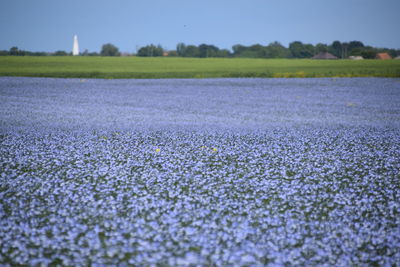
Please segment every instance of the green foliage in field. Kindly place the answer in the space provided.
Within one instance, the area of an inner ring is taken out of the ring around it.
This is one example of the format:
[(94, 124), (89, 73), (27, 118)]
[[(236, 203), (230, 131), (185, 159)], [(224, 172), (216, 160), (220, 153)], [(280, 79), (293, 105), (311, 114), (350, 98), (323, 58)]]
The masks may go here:
[(343, 60), (321, 60), (299, 59), (260, 59), (238, 58), (183, 58), (163, 57), (157, 58), (127, 57), (18, 57), (4, 56), (0, 58), (0, 76), (58, 77), (65, 78), (205, 78), (228, 77), (370, 77), (400, 77), (400, 60), (363, 60), (359, 61)]
[(103, 45), (100, 53), (102, 57), (103, 56), (120, 56), (120, 53), (118, 48), (112, 44), (108, 43), (108, 44)]

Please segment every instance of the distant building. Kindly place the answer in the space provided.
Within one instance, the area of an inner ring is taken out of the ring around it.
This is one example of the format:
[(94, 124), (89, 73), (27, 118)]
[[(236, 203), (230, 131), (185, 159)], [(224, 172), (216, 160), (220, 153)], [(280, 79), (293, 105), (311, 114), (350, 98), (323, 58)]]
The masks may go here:
[(393, 59), (399, 60), (400, 58), (400, 56), (398, 56)]
[(73, 46), (72, 55), (74, 56), (78, 56), (79, 54), (79, 48), (78, 39), (77, 35), (74, 35)]
[(375, 58), (375, 59), (386, 60), (391, 59), (391, 56), (387, 53), (378, 53)]
[(354, 60), (362, 60), (365, 59), (361, 56), (349, 56), (349, 59)]
[(327, 52), (320, 52), (320, 53), (312, 57), (311, 59), (338, 59), (337, 57)]
[(169, 52), (165, 51), (164, 50), (163, 55), (164, 57), (169, 56)]

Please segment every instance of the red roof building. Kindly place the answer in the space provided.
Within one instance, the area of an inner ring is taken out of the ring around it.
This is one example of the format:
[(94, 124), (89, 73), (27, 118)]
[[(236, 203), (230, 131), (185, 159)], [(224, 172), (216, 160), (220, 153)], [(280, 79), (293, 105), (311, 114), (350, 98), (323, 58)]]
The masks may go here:
[(375, 58), (376, 59), (386, 60), (391, 59), (391, 56), (387, 53), (378, 53)]

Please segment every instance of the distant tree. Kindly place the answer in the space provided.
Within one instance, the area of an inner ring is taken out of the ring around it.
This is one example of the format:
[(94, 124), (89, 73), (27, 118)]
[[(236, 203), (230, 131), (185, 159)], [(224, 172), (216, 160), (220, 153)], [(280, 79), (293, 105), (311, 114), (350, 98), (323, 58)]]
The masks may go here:
[(164, 51), (162, 47), (160, 45), (156, 46), (152, 44), (144, 47), (140, 48), (137, 54), (137, 56), (146, 57), (154, 57), (163, 56)]
[(199, 57), (200, 55), (199, 48), (197, 46), (193, 45), (189, 45), (187, 46), (186, 46), (185, 50), (184, 57)]
[(397, 51), (394, 49), (387, 49), (387, 53), (389, 53), (389, 54), (392, 58), (396, 58), (394, 57), (398, 56), (398, 51)]
[[(233, 46), (232, 45), (233, 55), (235, 57), (249, 57), (246, 55), (249, 50), (249, 47), (243, 45), (237, 44)], [(252, 52), (251, 54), (253, 54)]]
[(157, 45), (156, 48), (153, 53), (153, 56), (163, 56), (164, 54), (164, 50), (161, 45)]
[(9, 55), (15, 56), (20, 55), (20, 49), (19, 51), (18, 47), (14, 46), (15, 47), (11, 47), (9, 51)]
[(347, 55), (352, 55), (357, 56), (361, 55), (362, 50), (363, 52), (364, 44), (362, 42), (358, 41), (352, 41), (348, 43), (347, 50)]
[(345, 42), (343, 42), (341, 48), (342, 46), (341, 56), (342, 54), (341, 58), (343, 58), (343, 59), (348, 57), (349, 53), (349, 43)]
[(176, 49), (177, 54), (182, 57), (185, 56), (186, 49), (186, 45), (183, 43), (178, 43)]
[(247, 46), (239, 45), (235, 45), (232, 47), (233, 51), (233, 55), (236, 57), (253, 58), (257, 58), (266, 57), (266, 54), (265, 47), (260, 44), (253, 44), (255, 45)]
[(239, 44), (235, 45), (232, 48), (234, 57), (235, 56), (240, 56), (241, 53), (247, 49), (247, 47)]
[(378, 50), (377, 49), (370, 46), (366, 46), (365, 48), (364, 46), (360, 54), (363, 58), (368, 59), (373, 59), (375, 58), (377, 53), (378, 53)]
[(138, 52), (137, 50), (136, 56), (145, 57), (149, 57), (150, 55), (151, 54), (149, 48), (148, 50), (148, 46), (143, 47), (139, 48)]
[(110, 43), (103, 45), (100, 54), (102, 56), (120, 56), (120, 53), (118, 48), (112, 44)]
[(336, 41), (333, 42), (328, 48), (330, 53), (331, 53), (337, 57), (340, 58), (342, 58), (342, 46), (341, 42), (336, 40)]
[(322, 43), (318, 43), (317, 45), (316, 43), (315, 50), (315, 54), (318, 54), (322, 52), (328, 52), (328, 47), (327, 45)]
[(350, 43), (349, 41), (348, 47), (350, 54), (351, 52), (351, 50), (357, 48), (363, 48), (364, 46), (364, 44), (362, 42), (358, 41), (351, 41)]
[(198, 48), (199, 52), (199, 56), (204, 58), (209, 57), (216, 57), (218, 55), (219, 49), (219, 48), (213, 45), (201, 44)]
[(361, 54), (364, 49), (362, 48), (353, 48), (349, 54), (349, 56), (361, 56)]
[(309, 58), (313, 56), (314, 54), (314, 46), (310, 44), (303, 44), (303, 43), (299, 41), (296, 41), (289, 44), (289, 49), (291, 53), (292, 57), (297, 58)]
[(5, 56), (9, 55), (9, 51), (4, 50), (0, 50), (0, 56)]
[(289, 44), (289, 49), (291, 53), (292, 57), (297, 58), (302, 57), (302, 54), (303, 46), (302, 42), (298, 41), (294, 41)]
[(9, 55), (16, 56), (46, 56), (50, 54), (51, 53), (43, 52), (34, 52), (17, 49), (19, 48), (15, 46), (13, 47), (11, 47), (8, 53)]
[(83, 56), (99, 56), (99, 53), (95, 52), (89, 52), (88, 49), (86, 49), (80, 54)]
[(22, 55), (37, 56), (48, 56), (49, 54), (50, 53), (44, 52), (36, 52), (22, 51)]
[(273, 42), (268, 45), (269, 46), (264, 46), (260, 44), (256, 44), (249, 46), (244, 46), (239, 44), (232, 47), (233, 52), (233, 56), (237, 57), (256, 58), (271, 58), (288, 57), (290, 53), (289, 50), (278, 42)]
[(86, 55), (91, 56), (99, 56), (101, 55), (97, 52), (90, 52)]
[(308, 56), (304, 57), (307, 58), (312, 57), (315, 53), (315, 47), (311, 44), (304, 44), (304, 54)]
[(280, 43), (276, 41), (269, 44), (269, 45), (264, 48), (264, 57), (269, 58), (286, 58), (290, 57), (290, 50), (285, 47)]
[(56, 51), (54, 54), (54, 56), (66, 56), (69, 54), (65, 51), (64, 51), (58, 50), (60, 51)]
[(253, 44), (255, 45), (251, 45), (248, 50), (252, 52), (251, 53), (247, 53), (247, 56), (252, 57), (260, 58), (265, 57), (267, 57), (264, 55), (266, 55), (264, 46), (263, 46), (260, 44)]
[(225, 49), (220, 49), (217, 54), (216, 56), (219, 57), (226, 57), (224, 58), (228, 57), (231, 57), (231, 54), (229, 50)]

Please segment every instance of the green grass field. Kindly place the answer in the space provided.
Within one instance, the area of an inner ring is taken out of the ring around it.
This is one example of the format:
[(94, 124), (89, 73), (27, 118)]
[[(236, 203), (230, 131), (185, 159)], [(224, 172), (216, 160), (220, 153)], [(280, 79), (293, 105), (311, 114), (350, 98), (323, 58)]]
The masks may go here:
[(256, 59), (234, 58), (174, 58), (170, 57), (154, 58), (130, 57), (57, 57), (53, 56), (45, 57), (17, 57), (5, 56), (0, 58), (0, 76), (54, 77), (67, 78), (186, 78), (246, 77), (400, 77), (400, 60), (363, 60), (359, 61), (345, 60), (321, 60), (299, 59)]

